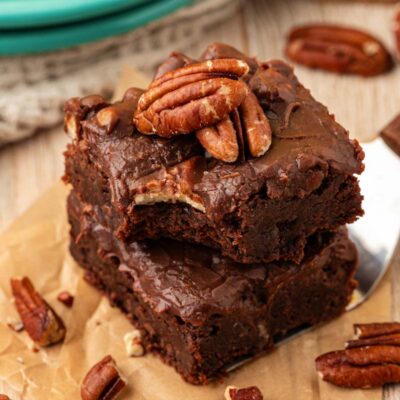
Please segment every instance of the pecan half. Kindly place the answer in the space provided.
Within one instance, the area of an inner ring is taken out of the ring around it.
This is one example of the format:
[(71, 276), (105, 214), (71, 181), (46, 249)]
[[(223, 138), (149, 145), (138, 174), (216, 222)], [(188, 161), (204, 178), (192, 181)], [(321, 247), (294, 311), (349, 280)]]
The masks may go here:
[(271, 143), (272, 133), (269, 122), (255, 95), (250, 91), (238, 109), (239, 117), (232, 114), (222, 121), (214, 126), (204, 128), (196, 132), (196, 137), (205, 149), (215, 158), (227, 162), (235, 162), (238, 158), (239, 154), (245, 154), (245, 145), (247, 145), (249, 154), (253, 157), (259, 157), (267, 151)]
[(394, 30), (396, 48), (397, 52), (397, 57), (400, 58), (400, 5), (398, 4), (395, 10), (394, 19), (393, 32)]
[(228, 386), (225, 391), (224, 396), (226, 400), (263, 400), (263, 396), (260, 390), (255, 386), (248, 387), (239, 389), (233, 386)]
[(398, 333), (400, 333), (400, 322), (386, 322), (384, 323), (378, 323), (358, 324), (354, 324), (354, 333), (358, 339), (364, 339), (369, 338)]
[(40, 295), (35, 289), (31, 281), (26, 277), (21, 278), (11, 278), (11, 285), (12, 291), (15, 301), (15, 305), (22, 321), (25, 329), (34, 342), (41, 346), (48, 346), (60, 342), (65, 338), (66, 330), (62, 320)]
[(259, 64), (256, 59), (248, 56), (241, 52), (235, 48), (224, 43), (214, 42), (214, 43), (209, 44), (199, 59), (204, 60), (211, 60), (223, 58), (232, 58), (242, 60), (246, 62), (249, 66), (249, 73), (242, 78), (246, 81), (255, 73), (258, 68)]
[(83, 380), (81, 387), (81, 396), (83, 400), (110, 400), (115, 399), (120, 392), (126, 385), (126, 381), (121, 377), (114, 360), (110, 355), (107, 355), (90, 369)]
[(387, 383), (391, 383), (400, 382), (400, 341), (399, 324), (395, 322), (389, 323), (357, 324), (354, 325), (355, 332), (360, 339), (346, 342), (346, 349), (327, 353), (320, 356), (316, 359), (316, 368), (323, 380), (339, 386), (357, 388), (367, 388), (381, 386)]
[(168, 58), (158, 67), (154, 76), (154, 79), (156, 79), (168, 72), (172, 71), (190, 64), (197, 62), (197, 61), (187, 56), (182, 53), (176, 52), (172, 52)]
[(144, 134), (157, 134), (164, 137), (171, 137), (177, 134), (186, 134), (207, 126), (213, 125), (224, 119), (234, 109), (238, 107), (247, 94), (248, 90), (245, 83), (237, 79), (247, 73), (249, 69), (248, 65), (242, 60), (230, 59), (218, 59), (188, 65), (166, 73), (153, 81), (148, 89), (141, 97), (134, 115), (134, 123), (139, 131)]
[(389, 70), (393, 64), (390, 54), (382, 43), (375, 37), (367, 33), (355, 29), (332, 25), (309, 25), (296, 28), (290, 32), (286, 49), (286, 55), (292, 60), (296, 62), (312, 68), (319, 68), (339, 73), (347, 73), (358, 74), (364, 76), (372, 76), (380, 74)]
[(382, 386), (387, 383), (391, 383), (400, 382), (400, 347), (392, 346), (373, 346), (369, 347), (355, 348), (326, 353), (316, 359), (316, 367), (323, 380), (339, 386), (364, 389), (374, 387)]

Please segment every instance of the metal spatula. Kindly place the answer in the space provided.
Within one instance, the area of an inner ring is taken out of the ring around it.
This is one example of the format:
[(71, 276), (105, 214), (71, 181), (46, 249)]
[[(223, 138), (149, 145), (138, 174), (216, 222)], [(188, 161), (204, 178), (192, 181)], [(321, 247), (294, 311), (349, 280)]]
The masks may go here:
[[(400, 234), (400, 158), (379, 138), (369, 143), (362, 144), (365, 154), (365, 170), (360, 178), (361, 191), (364, 196), (363, 207), (365, 215), (349, 227), (349, 235), (358, 248), (360, 259), (360, 266), (355, 277), (359, 284), (351, 302), (347, 307), (347, 311), (351, 310), (363, 303), (374, 290), (384, 275), (390, 263), (390, 259), (394, 253)], [(274, 344), (280, 345), (313, 328), (303, 328), (294, 331)], [(253, 358), (246, 358), (229, 367), (227, 373), (249, 361)]]

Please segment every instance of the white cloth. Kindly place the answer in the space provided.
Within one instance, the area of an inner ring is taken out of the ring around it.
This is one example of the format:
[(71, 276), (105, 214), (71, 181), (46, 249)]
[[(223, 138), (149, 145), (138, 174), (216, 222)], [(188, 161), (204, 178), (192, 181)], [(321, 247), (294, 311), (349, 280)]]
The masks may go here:
[(117, 80), (121, 63), (129, 63), (138, 68), (146, 70), (161, 62), (163, 58), (173, 50), (187, 48), (199, 38), (207, 27), (226, 18), (236, 10), (240, 0), (198, 0), (195, 4), (123, 35), (61, 51), (52, 52), (43, 54), (0, 58), (0, 145), (32, 135), (37, 129), (49, 127), (60, 123), (63, 117), (62, 106), (64, 101), (70, 97), (96, 93), (107, 96), (111, 94)]

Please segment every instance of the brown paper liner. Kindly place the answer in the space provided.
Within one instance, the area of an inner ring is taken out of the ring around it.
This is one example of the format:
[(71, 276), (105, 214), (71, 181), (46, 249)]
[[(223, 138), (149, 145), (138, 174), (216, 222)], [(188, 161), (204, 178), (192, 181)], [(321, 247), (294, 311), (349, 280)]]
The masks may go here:
[[(107, 354), (113, 356), (129, 384), (119, 398), (137, 400), (222, 400), (225, 385), (245, 386), (256, 385), (261, 389), (268, 400), (338, 399), (345, 400), (376, 400), (381, 398), (381, 389), (363, 391), (341, 389), (320, 381), (315, 371), (314, 360), (320, 353), (344, 347), (344, 342), (352, 337), (352, 323), (357, 322), (373, 322), (390, 320), (391, 298), (391, 285), (388, 274), (368, 301), (358, 308), (327, 324), (321, 326), (294, 339), (232, 373), (222, 382), (215, 382), (207, 386), (195, 386), (185, 383), (173, 368), (166, 366), (156, 357), (150, 354), (137, 358), (128, 358), (122, 337), (133, 328), (118, 309), (110, 307), (108, 301), (82, 279), (82, 272), (68, 253), (68, 227), (65, 209), (65, 203), (68, 189), (60, 183), (46, 193), (0, 237), (0, 393), (8, 394), (13, 400), (21, 399), (40, 400), (49, 399), (62, 400), (80, 399), (80, 382), (88, 369)], [(67, 336), (63, 344), (34, 353), (29, 349), (30, 341), (26, 332), (16, 333), (6, 325), (7, 317), (17, 317), (11, 298), (9, 279), (16, 275), (26, 275), (30, 277), (38, 290), (62, 317), (67, 327)], [(121, 96), (125, 88), (132, 86), (144, 87), (149, 80), (127, 67), (123, 73), (123, 79), (117, 90), (117, 97)], [(69, 309), (55, 299), (61, 290), (69, 290), (75, 297), (74, 306)]]

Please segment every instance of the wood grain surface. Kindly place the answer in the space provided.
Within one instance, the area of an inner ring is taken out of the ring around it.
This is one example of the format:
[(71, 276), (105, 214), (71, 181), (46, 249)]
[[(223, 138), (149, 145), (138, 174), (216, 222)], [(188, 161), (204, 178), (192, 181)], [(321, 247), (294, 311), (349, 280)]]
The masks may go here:
[[(252, 55), (256, 55), (261, 59), (282, 58), (286, 34), (294, 25), (311, 22), (331, 22), (350, 25), (368, 30), (377, 35), (391, 51), (395, 48), (391, 30), (393, 4), (382, 2), (294, 0), (244, 0), (242, 7), (231, 19), (220, 25), (209, 29), (200, 42), (195, 44), (188, 53), (193, 56), (199, 55), (208, 43), (214, 41), (227, 42)], [(383, 76), (368, 79), (351, 76), (340, 76), (296, 66), (296, 73), (302, 83), (310, 89), (315, 98), (327, 105), (331, 112), (335, 114), (338, 121), (350, 131), (351, 135), (365, 141), (374, 138), (381, 127), (400, 111), (400, 64), (392, 72)], [(39, 133), (34, 137), (20, 143), (6, 146), (0, 150), (0, 231), (4, 229), (44, 191), (61, 177), (63, 169), (63, 159), (62, 155), (67, 139), (60, 126), (49, 131)], [(393, 316), (400, 319), (400, 256), (398, 251), (391, 269), (393, 284)], [(400, 388), (393, 385), (383, 390), (383, 399), (400, 399)]]

